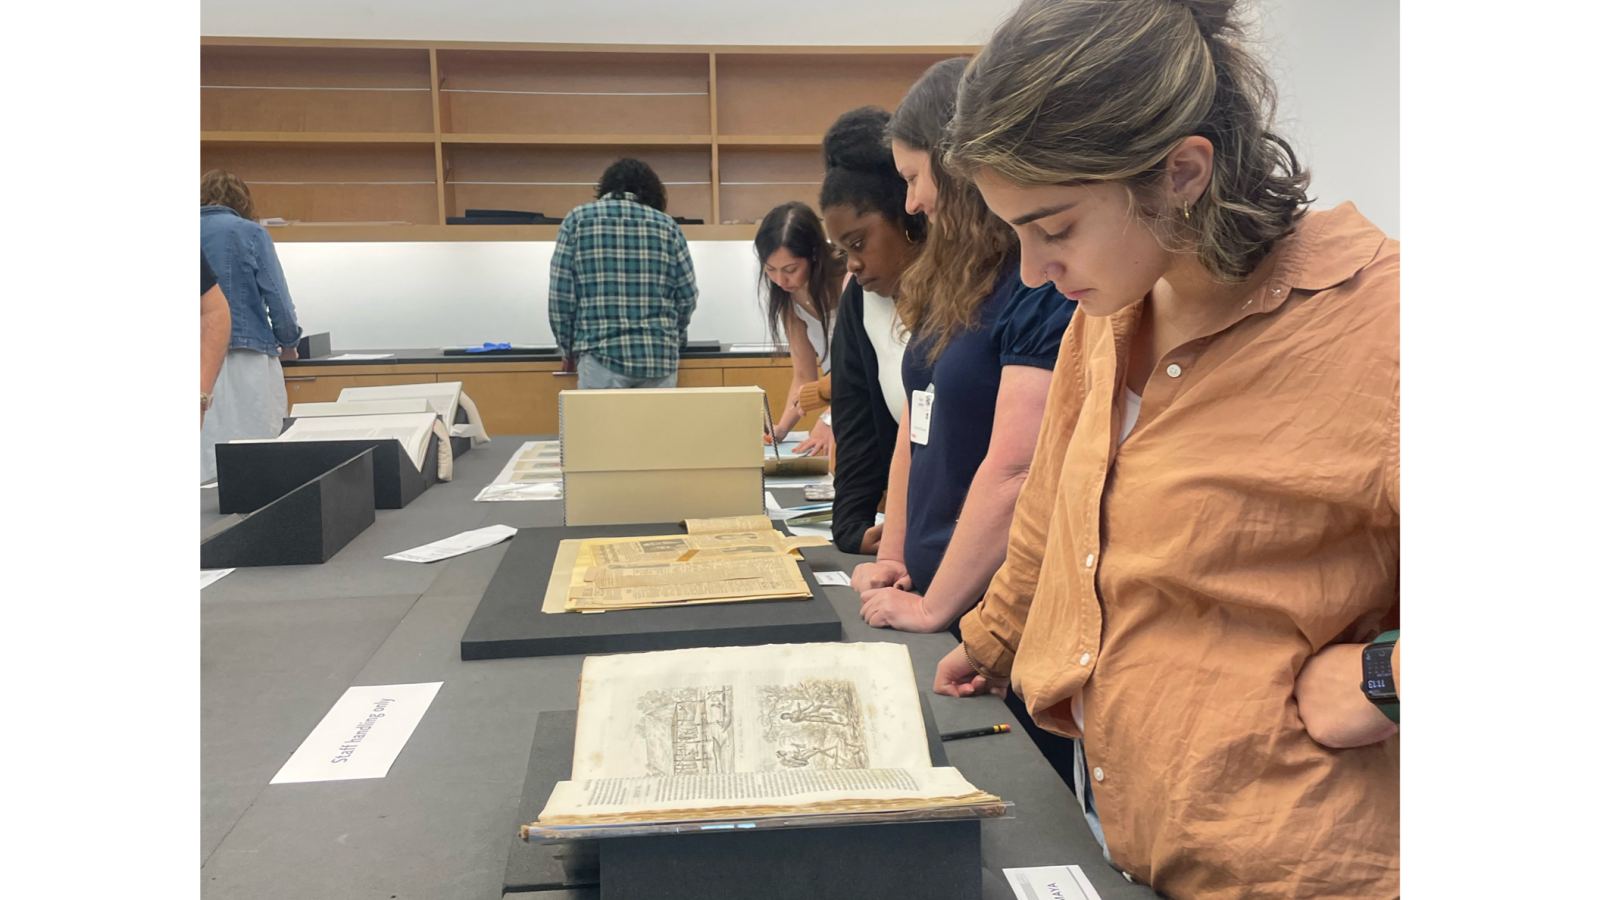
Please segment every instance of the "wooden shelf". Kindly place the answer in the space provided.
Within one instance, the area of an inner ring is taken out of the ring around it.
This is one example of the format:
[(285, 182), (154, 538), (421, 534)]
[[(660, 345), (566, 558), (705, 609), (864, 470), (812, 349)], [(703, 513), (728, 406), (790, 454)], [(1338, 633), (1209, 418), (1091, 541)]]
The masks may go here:
[(401, 132), (292, 132), (288, 131), (272, 132), (246, 131), (202, 131), (201, 136), (202, 143), (235, 143), (240, 144), (263, 143), (433, 143), (437, 136), (430, 132), (405, 133)]
[(806, 135), (725, 135), (717, 135), (717, 143), (721, 146), (812, 146), (821, 148), (823, 134)]
[[(314, 221), (406, 221), (413, 225), (305, 225), (272, 228), (279, 241), (553, 241), (557, 226), (446, 226), (446, 218), (470, 208), (523, 209), (558, 217), (593, 198), (593, 185), (609, 163), (626, 154), (648, 162), (668, 187), (668, 213), (713, 223), (758, 221), (776, 204), (797, 200), (815, 205), (821, 177), (821, 135), (842, 111), (869, 104), (891, 109), (931, 63), (973, 53), (974, 47), (788, 47), (566, 44), (209, 37), (201, 40), (201, 86), (201, 122), (201, 168), (225, 168), (252, 184), (259, 216)], [(751, 240), (754, 224), (685, 226), (690, 240)]]
[(446, 133), (438, 136), (443, 143), (485, 144), (500, 143), (506, 144), (619, 146), (638, 145), (704, 146), (714, 142), (711, 134), (472, 134)]
[[(316, 242), (423, 242), (458, 241), (555, 241), (559, 227), (554, 225), (349, 225), (328, 224), (324, 225), (293, 225), (270, 227), (267, 232), (277, 243)], [(687, 240), (722, 240), (745, 241), (754, 240), (756, 225), (686, 225), (681, 228)]]

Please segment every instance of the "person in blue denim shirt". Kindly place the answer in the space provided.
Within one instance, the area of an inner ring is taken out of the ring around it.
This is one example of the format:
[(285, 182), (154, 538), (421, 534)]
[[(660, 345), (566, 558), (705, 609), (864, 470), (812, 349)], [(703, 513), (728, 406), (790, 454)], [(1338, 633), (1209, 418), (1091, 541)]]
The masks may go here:
[(232, 440), (277, 437), (287, 412), (287, 401), (280, 360), (295, 360), (301, 333), (279, 260), (265, 228), (258, 224), (248, 187), (240, 178), (218, 169), (203, 175), (201, 193), (201, 246), (228, 301), (232, 322), (229, 349), (213, 390), (213, 399), (202, 425), (202, 482), (215, 478), (215, 444)]

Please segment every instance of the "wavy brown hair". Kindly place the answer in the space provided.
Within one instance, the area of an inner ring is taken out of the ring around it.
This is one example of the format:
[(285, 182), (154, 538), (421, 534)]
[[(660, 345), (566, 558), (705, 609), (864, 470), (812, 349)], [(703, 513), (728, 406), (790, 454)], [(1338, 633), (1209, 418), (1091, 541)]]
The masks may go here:
[[(1237, 283), (1254, 270), (1305, 213), (1309, 176), (1286, 141), (1271, 130), (1276, 104), (1275, 86), (1260, 61), (1244, 47), (1248, 37), (1233, 0), (1024, 0), (972, 62), (962, 82), (945, 162), (967, 175), (982, 170), (1022, 187), (1118, 182), (1132, 189), (1139, 208), (1166, 244), (1191, 249), (1218, 280)], [(1158, 195), (1165, 182), (1165, 159), (1183, 139), (1195, 135), (1206, 138), (1214, 148), (1213, 172), (1205, 193), (1184, 217)]]
[(245, 182), (237, 176), (220, 169), (214, 169), (205, 173), (202, 177), (200, 201), (201, 205), (216, 205), (225, 206), (232, 209), (245, 219), (251, 221), (257, 221), (256, 212), (249, 189)]
[(758, 294), (766, 314), (768, 327), (775, 347), (788, 343), (785, 324), (795, 305), (793, 297), (767, 277), (764, 268), (768, 260), (780, 247), (788, 250), (792, 255), (809, 263), (809, 277), (806, 290), (820, 318), (824, 347), (814, 349), (820, 359), (827, 356), (831, 329), (830, 321), (842, 292), (845, 264), (841, 255), (828, 241), (823, 224), (812, 207), (801, 201), (791, 201), (774, 208), (765, 216), (756, 233), (754, 245), (759, 267)]
[(902, 275), (898, 310), (906, 327), (930, 363), (938, 358), (953, 338), (976, 326), (980, 308), (993, 292), (999, 274), (1018, 260), (1018, 240), (1014, 230), (990, 211), (972, 181), (952, 175), (941, 162), (945, 130), (955, 113), (958, 88), (968, 61), (953, 58), (933, 65), (911, 88), (888, 124), (887, 139), (929, 154), (931, 171), (938, 197), (936, 215), (930, 216), (926, 248)]

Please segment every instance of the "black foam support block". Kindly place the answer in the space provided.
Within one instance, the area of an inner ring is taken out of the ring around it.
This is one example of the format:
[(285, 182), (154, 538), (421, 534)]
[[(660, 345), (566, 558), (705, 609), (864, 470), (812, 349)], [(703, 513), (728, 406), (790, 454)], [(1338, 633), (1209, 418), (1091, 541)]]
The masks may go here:
[[(739, 834), (667, 835), (552, 844), (525, 843), (512, 830), (503, 890), (509, 893), (600, 887), (601, 898), (812, 898), (927, 897), (971, 900), (981, 894), (980, 824), (977, 820), (775, 830)], [(534, 822), (557, 783), (570, 778), (577, 711), (553, 711), (539, 714), (516, 824)], [(935, 767), (949, 765), (927, 695), (920, 695), (931, 761)]]
[(462, 660), (644, 651), (703, 647), (835, 641), (843, 636), (840, 620), (804, 560), (799, 565), (813, 597), (803, 600), (752, 601), (585, 614), (547, 614), (541, 611), (545, 592), (561, 540), (682, 533), (682, 525), (664, 523), (577, 527), (524, 528), (514, 537), (461, 640)]
[(371, 449), (375, 507), (379, 509), (402, 509), (437, 481), (438, 457), (438, 437), (431, 435), (420, 473), (397, 439), (319, 441), (284, 441), (217, 444), (218, 508), (221, 513), (244, 513), (259, 509), (318, 474), (361, 451)]
[(347, 449), (345, 458), (256, 508), (225, 520), (201, 536), (201, 567), (206, 569), (258, 566), (320, 564), (329, 559), (375, 521), (373, 486), (373, 451), (367, 448)]

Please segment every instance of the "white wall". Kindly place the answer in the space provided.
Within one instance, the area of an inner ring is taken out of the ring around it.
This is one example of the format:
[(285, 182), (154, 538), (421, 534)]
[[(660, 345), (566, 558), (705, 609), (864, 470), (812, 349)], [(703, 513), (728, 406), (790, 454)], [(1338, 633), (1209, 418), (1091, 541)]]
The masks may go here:
[[(508, 342), (522, 344), (553, 344), (546, 311), (552, 242), (320, 243), (280, 243), (277, 248), (302, 327), (309, 333), (330, 332), (337, 350), (422, 348)], [(754, 292), (759, 269), (749, 243), (730, 241), (690, 241), (700, 295), (689, 338), (756, 344), (768, 340)]]
[[(721, 44), (979, 44), (1015, 4), (982, 0), (818, 0), (800, 5), (753, 0), (465, 0), (448, 4), (424, 0), (202, 0), (203, 35), (443, 40)], [(548, 342), (544, 305), (550, 244), (451, 243), (447, 244), (284, 244), (278, 249), (306, 328), (331, 332), (339, 349), (436, 346), (487, 341)], [(1258, 0), (1262, 52), (1279, 81), (1281, 129), (1311, 168), (1316, 206), (1323, 209), (1349, 199), (1390, 236), (1399, 237), (1399, 0)], [(754, 298), (755, 266), (747, 244), (695, 241), (691, 246), (703, 294), (691, 332), (695, 338), (758, 342), (764, 335)]]

